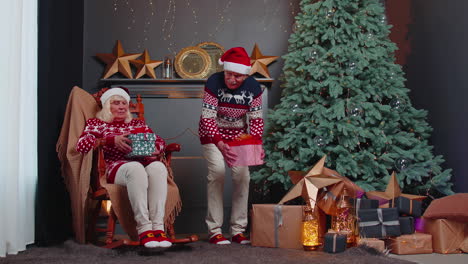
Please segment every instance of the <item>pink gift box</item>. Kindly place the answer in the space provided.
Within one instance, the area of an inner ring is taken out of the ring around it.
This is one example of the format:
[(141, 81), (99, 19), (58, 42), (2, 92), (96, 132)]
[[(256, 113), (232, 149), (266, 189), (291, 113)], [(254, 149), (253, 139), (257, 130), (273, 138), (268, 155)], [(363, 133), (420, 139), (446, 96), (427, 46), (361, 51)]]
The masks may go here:
[(227, 162), (229, 167), (238, 166), (251, 166), (260, 165), (264, 163), (264, 162), (261, 156), (262, 154), (262, 140), (258, 139), (248, 139), (244, 140), (227, 142), (231, 149), (237, 156), (236, 160), (232, 163)]

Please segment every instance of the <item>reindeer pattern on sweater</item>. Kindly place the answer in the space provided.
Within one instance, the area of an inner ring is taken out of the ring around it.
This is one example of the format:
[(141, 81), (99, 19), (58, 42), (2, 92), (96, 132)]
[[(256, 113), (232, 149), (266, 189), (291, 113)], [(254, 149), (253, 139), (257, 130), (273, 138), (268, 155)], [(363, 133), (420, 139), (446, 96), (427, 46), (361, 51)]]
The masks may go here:
[(232, 90), (227, 88), (224, 81), (224, 73), (220, 72), (212, 75), (207, 81), (204, 92), (202, 111), (199, 127), (200, 140), (202, 144), (212, 143), (217, 144), (220, 140), (227, 141), (232, 140), (242, 134), (250, 134), (256, 138), (261, 139), (263, 132), (264, 122), (262, 116), (262, 90), (259, 83), (253, 77), (249, 76), (239, 88)]

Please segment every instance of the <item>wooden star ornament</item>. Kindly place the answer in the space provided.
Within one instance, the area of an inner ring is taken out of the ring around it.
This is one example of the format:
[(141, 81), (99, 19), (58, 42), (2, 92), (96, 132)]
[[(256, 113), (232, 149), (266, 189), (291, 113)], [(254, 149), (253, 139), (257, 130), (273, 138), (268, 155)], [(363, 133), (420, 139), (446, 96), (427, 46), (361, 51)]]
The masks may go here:
[(139, 60), (130, 60), (130, 63), (136, 67), (137, 69), (136, 76), (135, 74), (135, 79), (137, 79), (141, 77), (146, 74), (147, 75), (154, 79), (156, 79), (156, 75), (153, 69), (163, 63), (163, 61), (154, 61), (150, 59), (149, 53), (146, 48), (143, 54), (143, 58)]
[(267, 66), (278, 58), (278, 56), (264, 56), (259, 49), (257, 44), (255, 44), (255, 45), (252, 52), (250, 57), (251, 61), (251, 68), (250, 75), (253, 75), (254, 73), (258, 73), (262, 75), (267, 78), (271, 78), (270, 74), (268, 70)]
[(133, 79), (133, 76), (129, 62), (129, 60), (133, 60), (141, 56), (141, 53), (129, 54), (125, 54), (120, 40), (117, 40), (116, 44), (113, 49), (113, 53), (99, 53), (95, 55), (107, 65), (104, 72), (103, 78), (106, 79), (118, 72), (122, 74), (129, 79)]
[(388, 207), (389, 201), (390, 200), (395, 198), (399, 196), (405, 197), (411, 200), (417, 200), (421, 201), (425, 199), (427, 197), (425, 196), (406, 194), (402, 193), (399, 185), (398, 182), (395, 172), (393, 172), (390, 179), (384, 192), (378, 191), (372, 191), (366, 192), (366, 196), (370, 199), (380, 200), (379, 201), (380, 207)]
[[(317, 200), (318, 193), (321, 188), (335, 184), (342, 181), (341, 179), (322, 176), (321, 173), (323, 169), (323, 164), (324, 160), (322, 159), (316, 164), (308, 171), (305, 174), (296, 184), (281, 200), (278, 204), (282, 204), (297, 197), (302, 196), (307, 203), (309, 203), (312, 208), (314, 208)], [(289, 174), (291, 178), (298, 178), (297, 174), (302, 172), (294, 171), (290, 171)]]
[(313, 169), (310, 170), (306, 173), (299, 171), (290, 171), (289, 175), (293, 184), (297, 183), (301, 179), (307, 175), (310, 177), (323, 177), (341, 180), (338, 182), (330, 186), (323, 188), (319, 195), (317, 199), (317, 204), (326, 214), (331, 215), (335, 215), (337, 210), (336, 202), (341, 194), (346, 190), (350, 197), (360, 197), (364, 194), (364, 190), (350, 180), (346, 177), (341, 175), (336, 171), (325, 167), (326, 155), (324, 155), (316, 164)]

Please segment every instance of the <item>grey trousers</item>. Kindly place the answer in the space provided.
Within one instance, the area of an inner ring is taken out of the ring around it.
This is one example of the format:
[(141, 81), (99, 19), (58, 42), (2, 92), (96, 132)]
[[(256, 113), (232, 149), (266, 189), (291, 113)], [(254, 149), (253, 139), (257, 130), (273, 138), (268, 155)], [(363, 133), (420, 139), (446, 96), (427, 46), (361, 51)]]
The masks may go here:
[[(218, 148), (213, 144), (205, 144), (203, 147), (204, 156), (207, 162), (208, 170), (208, 174), (207, 178), (208, 182), (207, 189), (208, 211), (205, 219), (208, 229), (210, 235), (223, 233), (221, 229), (223, 222), (223, 203), (224, 181), (226, 169), (224, 159)], [(230, 222), (230, 232), (232, 236), (245, 231), (248, 221), (248, 200), (250, 176), (249, 169), (246, 165), (242, 167), (232, 167), (232, 174), (233, 189), (232, 198), (232, 206)]]

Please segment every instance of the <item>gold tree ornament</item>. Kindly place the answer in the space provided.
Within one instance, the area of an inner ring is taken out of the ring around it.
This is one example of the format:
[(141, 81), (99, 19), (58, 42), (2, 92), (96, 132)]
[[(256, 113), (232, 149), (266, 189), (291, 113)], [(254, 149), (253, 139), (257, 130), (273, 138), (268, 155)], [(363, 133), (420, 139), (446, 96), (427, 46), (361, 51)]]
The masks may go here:
[(252, 52), (250, 57), (251, 61), (251, 68), (250, 75), (252, 75), (256, 73), (258, 73), (262, 75), (267, 78), (271, 78), (270, 74), (268, 70), (267, 66), (278, 58), (278, 56), (264, 56), (259, 49), (257, 44), (255, 44), (255, 45)]
[[(321, 175), (323, 170), (324, 162), (324, 157), (312, 168), (306, 172), (304, 177), (299, 180), (296, 185), (292, 187), (290, 191), (282, 198), (279, 204), (282, 204), (297, 197), (302, 196), (307, 203), (310, 204), (311, 208), (314, 210), (317, 199), (318, 193), (321, 188), (335, 184), (342, 181), (341, 179), (335, 178), (326, 177)], [(296, 176), (290, 174), (297, 174), (303, 172), (291, 171), (289, 173), (291, 178), (299, 178)]]
[(145, 75), (145, 74), (154, 79), (156, 79), (156, 75), (154, 69), (156, 67), (163, 63), (163, 61), (155, 61), (150, 59), (150, 57), (149, 53), (147, 49), (145, 49), (141, 60), (130, 60), (130, 63), (135, 66), (137, 70), (136, 72), (135, 79), (137, 79)]
[(389, 201), (395, 199), (395, 198), (400, 196), (405, 197), (411, 200), (416, 200), (420, 201), (425, 200), (426, 196), (407, 194), (402, 193), (399, 185), (398, 182), (395, 172), (393, 172), (390, 179), (384, 192), (378, 191), (372, 191), (366, 192), (366, 196), (370, 199), (374, 199), (379, 200), (380, 206), (381, 207), (388, 207)]
[(129, 62), (129, 60), (133, 60), (141, 56), (141, 53), (133, 54), (125, 54), (120, 40), (117, 40), (116, 44), (113, 49), (113, 53), (99, 53), (95, 55), (107, 65), (104, 72), (103, 78), (106, 79), (118, 72), (122, 74), (129, 79), (133, 79), (133, 76)]

